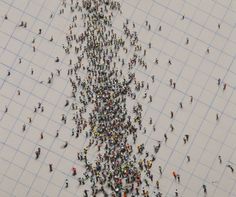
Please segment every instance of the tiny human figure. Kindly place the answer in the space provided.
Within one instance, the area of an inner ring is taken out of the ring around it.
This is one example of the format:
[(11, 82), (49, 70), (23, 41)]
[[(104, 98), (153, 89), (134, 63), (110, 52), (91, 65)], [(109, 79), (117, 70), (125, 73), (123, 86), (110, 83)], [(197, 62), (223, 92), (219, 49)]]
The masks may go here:
[(151, 43), (147, 44), (149, 45), (149, 48), (151, 48)]
[(174, 81), (173, 85), (173, 89), (177, 88), (176, 87), (176, 83)]
[(216, 117), (216, 121), (220, 120), (219, 119), (219, 116), (217, 112)]
[(75, 176), (77, 175), (77, 172), (75, 167), (73, 167), (72, 170), (72, 175)]
[(42, 32), (42, 29), (39, 29), (38, 35), (39, 33), (39, 36)]
[(88, 190), (84, 190), (84, 197), (88, 197)]
[(189, 135), (187, 134), (185, 134), (186, 141), (190, 140), (189, 139)]
[(177, 175), (175, 171), (173, 171), (172, 174), (175, 180), (177, 179)]
[(162, 193), (160, 192), (159, 191), (156, 195), (156, 197), (162, 197)]
[(57, 129), (56, 136), (54, 137), (58, 137), (59, 135), (59, 131)]
[(59, 62), (59, 57), (56, 57), (56, 58), (55, 62)]
[(39, 154), (37, 150), (35, 153), (36, 155), (36, 159), (35, 157), (36, 161), (39, 157)]
[(175, 192), (175, 197), (176, 197), (180, 196), (178, 194), (177, 188)]
[(165, 134), (164, 133), (165, 143), (166, 143), (168, 139), (167, 135)]
[(56, 68), (57, 72), (57, 75), (60, 76), (60, 74), (61, 70), (57, 69)]
[(227, 84), (225, 83), (224, 82), (223, 91), (227, 90), (226, 89)]
[(187, 162), (190, 162), (190, 157), (191, 156), (187, 155)]
[(229, 164), (227, 164), (226, 167), (227, 167), (231, 170), (232, 174), (234, 172), (234, 168)]
[(22, 131), (25, 131), (26, 129), (26, 125), (24, 124), (22, 128)]
[(186, 43), (184, 44), (188, 45), (189, 43), (189, 38), (186, 38)]
[(37, 148), (39, 149), (35, 152), (36, 155), (36, 159), (35, 157), (36, 161), (39, 157), (41, 152), (41, 148)]
[(170, 125), (171, 130), (173, 133), (174, 129), (174, 127), (171, 123)]
[(159, 166), (159, 172), (161, 176), (163, 172), (162, 173), (162, 168), (163, 167)]
[(221, 165), (222, 163), (222, 159), (220, 155), (218, 156), (219, 162)]
[(49, 164), (49, 172), (52, 172), (53, 171), (52, 164)]
[(23, 27), (24, 26), (24, 22), (22, 20), (21, 23), (20, 22), (19, 27)]
[(67, 140), (63, 146), (63, 148), (66, 148), (68, 145), (68, 143)]
[(207, 189), (205, 184), (202, 185), (202, 186), (204, 194), (207, 194)]
[(43, 134), (43, 132), (41, 132), (40, 137), (41, 141), (44, 137)]
[(152, 124), (152, 116), (149, 120), (149, 124)]
[(155, 77), (153, 74), (151, 77), (152, 79), (153, 84), (154, 83)]
[(65, 188), (68, 188), (68, 179), (66, 179), (65, 186)]
[(193, 101), (193, 96), (190, 96), (190, 103), (194, 102)]
[(178, 183), (180, 183), (180, 175), (178, 173), (177, 176)]
[(184, 143), (185, 145), (187, 141), (185, 137), (183, 139)]
[(217, 83), (218, 87), (221, 83), (221, 80), (222, 79), (218, 78)]
[(159, 181), (157, 179), (156, 184), (157, 189), (159, 189)]

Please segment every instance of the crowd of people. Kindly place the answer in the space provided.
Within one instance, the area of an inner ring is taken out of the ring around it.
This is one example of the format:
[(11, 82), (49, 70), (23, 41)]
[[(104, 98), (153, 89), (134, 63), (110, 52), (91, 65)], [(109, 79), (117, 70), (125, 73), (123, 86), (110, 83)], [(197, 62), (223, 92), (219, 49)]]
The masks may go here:
[[(62, 14), (68, 5), (70, 10), (74, 14), (72, 23), (70, 27), (69, 33), (66, 38), (67, 43), (64, 47), (65, 53), (69, 54), (73, 53), (76, 59), (71, 58), (70, 63), (73, 67), (67, 71), (73, 88), (71, 105), (75, 106), (74, 101), (78, 100), (83, 105), (78, 108), (74, 119), (78, 135), (85, 130), (89, 139), (89, 143), (82, 152), (78, 153), (78, 159), (83, 162), (86, 169), (84, 176), (79, 178), (79, 184), (84, 184), (91, 185), (91, 191), (84, 190), (84, 196), (95, 196), (99, 193), (103, 193), (106, 196), (137, 196), (142, 195), (146, 197), (150, 196), (149, 190), (145, 188), (155, 182), (157, 190), (159, 187), (159, 181), (153, 179), (153, 175), (151, 171), (152, 163), (155, 159), (155, 155), (145, 151), (144, 144), (136, 145), (138, 130), (142, 130), (142, 105), (136, 101), (136, 93), (142, 89), (146, 89), (145, 98), (148, 97), (150, 102), (152, 102), (152, 96), (148, 94), (149, 85), (137, 79), (134, 71), (136, 67), (140, 66), (146, 68), (147, 66), (143, 57), (147, 54), (147, 50), (142, 48), (138, 38), (137, 32), (134, 30), (135, 24), (130, 24), (128, 19), (123, 25), (123, 35), (118, 35), (112, 26), (114, 15), (122, 13), (120, 3), (112, 0), (84, 0), (81, 2), (71, 0), (70, 4), (63, 3)], [(90, 163), (87, 158), (87, 154), (91, 146), (97, 146), (97, 151), (96, 159)], [(78, 34), (78, 29), (77, 22), (80, 20), (79, 13), (82, 17), (84, 31)], [(79, 75), (81, 69), (86, 72), (86, 76), (83, 80)], [(132, 113), (128, 112), (128, 105), (133, 99)], [(133, 53), (132, 58), (127, 61), (124, 56), (128, 53)], [(157, 191), (156, 196), (161, 196), (161, 193)], [(88, 118), (85, 118), (86, 114), (90, 114)], [(154, 76), (152, 76), (152, 82), (154, 82)], [(150, 25), (146, 23), (150, 30)]]
[[(153, 98), (149, 90), (149, 82), (138, 79), (135, 72), (137, 68), (148, 69), (148, 64), (145, 60), (148, 51), (152, 49), (151, 42), (145, 47), (140, 44), (135, 24), (128, 19), (123, 22), (122, 32), (117, 32), (113, 25), (114, 16), (123, 14), (120, 2), (115, 0), (63, 0), (59, 14), (63, 15), (68, 8), (72, 18), (63, 48), (66, 55), (70, 57), (67, 72), (67, 77), (71, 86), (71, 98), (66, 99), (64, 107), (73, 112), (72, 118), (73, 122), (72, 134), (76, 139), (85, 134), (88, 142), (82, 150), (78, 150), (76, 157), (81, 163), (84, 169), (72, 167), (72, 176), (77, 177), (79, 186), (86, 185), (83, 195), (85, 197), (94, 197), (99, 195), (115, 197), (139, 196), (148, 197), (162, 197), (160, 181), (163, 173), (163, 168), (159, 165), (159, 176), (153, 174), (152, 168), (162, 144), (161, 140), (155, 144), (152, 151), (147, 150), (144, 143), (138, 144), (137, 139), (140, 133), (146, 133), (147, 129), (143, 124), (143, 107), (137, 98), (143, 92), (142, 98), (147, 103), (153, 103)], [(52, 84), (55, 76), (61, 76), (61, 70), (58, 69), (48, 77), (47, 84)], [(34, 109), (34, 113), (43, 112), (45, 108), (40, 101)], [(181, 176), (176, 171), (172, 171), (173, 179), (177, 183), (181, 183)], [(91, 149), (96, 149), (96, 154), (92, 160), (87, 157)], [(156, 132), (156, 126), (151, 117), (149, 123), (152, 132)], [(176, 90), (176, 83), (170, 78), (169, 83), (170, 88)], [(67, 124), (68, 115), (62, 113), (61, 122)], [(187, 144), (190, 138), (189, 134), (185, 134), (183, 138), (183, 144)], [(41, 152), (41, 147), (35, 151), (35, 159), (39, 159)], [(207, 186), (203, 183), (201, 192), (207, 196)], [(151, 24), (146, 20), (145, 25), (147, 31), (151, 31)], [(155, 75), (150, 75), (150, 83), (155, 83)], [(27, 28), (27, 22), (21, 21), (20, 27)], [(70, 145), (66, 140), (62, 146), (63, 150)], [(167, 143), (168, 139), (167, 132), (163, 137), (163, 142)], [(174, 125), (170, 122), (170, 133), (175, 130)], [(54, 166), (50, 163), (48, 172), (53, 172)], [(69, 182), (66, 178), (64, 186), (66, 190), (69, 186)], [(175, 115), (174, 111), (170, 111), (170, 121)], [(226, 165), (233, 173), (234, 169), (231, 164)], [(221, 86), (223, 82), (219, 78), (216, 85)], [(189, 97), (189, 105), (193, 103), (193, 96)], [(59, 63), (61, 58), (56, 56), (55, 63)], [(179, 108), (183, 110), (183, 102), (179, 102)], [(22, 127), (23, 132), (28, 128), (25, 123)], [(173, 195), (178, 197), (179, 193), (177, 188)], [(158, 65), (158, 58), (155, 57), (153, 63)], [(220, 117), (217, 112), (215, 121), (219, 121)], [(187, 155), (186, 161), (191, 162), (190, 156)], [(172, 66), (172, 60), (169, 58), (168, 65)], [(82, 176), (78, 175), (78, 171), (84, 171)], [(224, 83), (222, 91), (226, 90), (226, 83)], [(222, 163), (222, 157), (218, 155), (220, 164)], [(190, 44), (188, 37), (185, 44)], [(41, 132), (40, 139), (45, 138)], [(53, 35), (49, 41), (53, 43)], [(43, 33), (40, 28), (38, 34)], [(11, 75), (10, 70), (6, 76)], [(9, 110), (6, 106), (5, 113)], [(55, 137), (59, 136), (58, 130)], [(162, 31), (161, 25), (158, 31)], [(33, 47), (33, 53), (37, 48)], [(30, 70), (33, 76), (34, 70)], [(31, 117), (28, 124), (32, 122)], [(4, 20), (8, 20), (7, 15)], [(207, 48), (207, 53), (211, 52)], [(22, 93), (18, 91), (18, 96)]]

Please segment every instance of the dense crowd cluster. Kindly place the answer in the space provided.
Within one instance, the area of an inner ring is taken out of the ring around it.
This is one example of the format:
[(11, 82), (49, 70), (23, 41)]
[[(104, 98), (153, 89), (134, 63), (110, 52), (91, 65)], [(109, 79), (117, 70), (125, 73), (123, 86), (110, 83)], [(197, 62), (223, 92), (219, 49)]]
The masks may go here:
[[(133, 197), (137, 196), (150, 197), (159, 197), (163, 196), (160, 183), (164, 169), (156, 160), (163, 143), (167, 144), (169, 133), (174, 133), (175, 129), (173, 121), (175, 117), (175, 110), (170, 110), (168, 127), (161, 136), (161, 140), (155, 140), (155, 144), (151, 150), (146, 148), (146, 144), (138, 139), (148, 132), (158, 134), (154, 117), (147, 118), (148, 126), (143, 123), (145, 109), (142, 102), (148, 105), (153, 102), (153, 96), (150, 92), (151, 86), (157, 82), (156, 73), (147, 76), (148, 80), (139, 79), (136, 71), (140, 69), (146, 71), (150, 67), (146, 61), (147, 55), (152, 48), (152, 43), (140, 44), (135, 23), (127, 19), (123, 21), (121, 31), (113, 25), (114, 19), (122, 14), (122, 7), (120, 2), (115, 0), (63, 0), (60, 8), (59, 15), (69, 14), (71, 21), (66, 32), (63, 50), (68, 61), (68, 68), (56, 69), (56, 72), (51, 72), (46, 81), (39, 82), (46, 86), (54, 83), (54, 78), (61, 76), (62, 72), (66, 71), (66, 79), (70, 85), (70, 97), (65, 100), (64, 109), (69, 113), (61, 115), (61, 125), (67, 125), (71, 131), (71, 136), (76, 139), (82, 136), (86, 138), (83, 149), (77, 151), (76, 160), (72, 169), (72, 175), (78, 182), (79, 187), (87, 186), (79, 196), (90, 197), (103, 196), (108, 197)], [(33, 110), (34, 115), (28, 117), (28, 123), (24, 122), (21, 131), (25, 132), (32, 123), (35, 114), (44, 112), (44, 103), (39, 101)], [(166, 176), (171, 176), (172, 181), (177, 185), (181, 185), (181, 175), (174, 170)], [(178, 109), (182, 110), (185, 104), (191, 106), (194, 101), (193, 95), (189, 95), (187, 104), (182, 100), (177, 104)], [(168, 78), (167, 87), (175, 92), (177, 88), (176, 81)], [(218, 78), (216, 84), (224, 92), (228, 86), (222, 79)], [(182, 133), (183, 145), (188, 144), (192, 137), (189, 133)], [(38, 160), (45, 148), (37, 146), (34, 159)], [(207, 185), (203, 182), (200, 189), (202, 194), (207, 195), (208, 191)], [(146, 19), (144, 27), (147, 31), (153, 30), (151, 25)], [(226, 166), (233, 174), (234, 170), (232, 163), (228, 162)], [(159, 61), (157, 57), (152, 57), (154, 66), (159, 66)], [(54, 162), (48, 164), (50, 173), (54, 172)], [(18, 27), (27, 28), (27, 22), (22, 20)], [(70, 184), (67, 176), (63, 188), (68, 189)], [(66, 139), (61, 148), (64, 149), (71, 145)], [(166, 62), (169, 67), (173, 66), (173, 61), (170, 57)], [(184, 158), (188, 164), (191, 160), (190, 155), (187, 153)], [(56, 65), (63, 61), (61, 56), (55, 58)], [(220, 120), (221, 115), (217, 112), (215, 116), (216, 123)], [(33, 52), (37, 52), (34, 38), (32, 42)], [(216, 155), (220, 165), (222, 164), (222, 156)], [(176, 187), (174, 196), (179, 197), (178, 187)], [(45, 138), (44, 133), (40, 132), (40, 141)], [(52, 137), (59, 138), (60, 130)], [(38, 36), (42, 35), (43, 29), (39, 28)], [(189, 44), (190, 40), (187, 36), (185, 45)], [(156, 29), (161, 32), (163, 27), (161, 25)], [(22, 96), (19, 88), (16, 96)], [(53, 34), (48, 41), (54, 42)], [(210, 49), (206, 48), (206, 55), (210, 53)], [(11, 77), (10, 69), (7, 73), (7, 77)], [(8, 107), (6, 106), (4, 113), (8, 113)], [(6, 14), (3, 20), (9, 20)], [(36, 72), (31, 69), (31, 76)], [(23, 60), (19, 58), (19, 65)], [(181, 20), (186, 19), (183, 15)], [(219, 23), (218, 29), (222, 28)], [(155, 164), (155, 170), (152, 169)], [(54, 17), (53, 13), (50, 18)]]
[[(143, 154), (145, 148), (143, 144), (138, 146), (138, 151), (142, 158), (138, 158), (135, 153), (136, 151), (134, 147), (136, 143), (137, 131), (142, 129), (142, 105), (135, 101), (137, 92), (144, 87), (144, 81), (140, 82), (135, 75), (134, 68), (138, 66), (147, 66), (143, 58), (146, 54), (146, 50), (142, 50), (142, 46), (139, 44), (137, 34), (133, 29), (129, 27), (129, 21), (123, 24), (123, 35), (118, 35), (111, 25), (115, 14), (122, 14), (120, 2), (107, 0), (99, 1), (95, 0), (91, 1), (86, 0), (81, 3), (73, 1), (69, 5), (64, 2), (64, 7), (69, 6), (74, 15), (72, 24), (70, 26), (70, 31), (66, 38), (67, 42), (65, 49), (66, 54), (73, 54), (69, 65), (73, 67), (67, 71), (70, 78), (70, 82), (73, 88), (72, 93), (74, 100), (71, 104), (76, 110), (76, 114), (74, 118), (77, 134), (87, 130), (87, 137), (90, 138), (88, 146), (78, 156), (79, 160), (83, 161), (86, 168), (84, 176), (79, 179), (81, 184), (86, 181), (91, 183), (91, 195), (95, 197), (97, 193), (103, 192), (106, 197), (112, 192), (111, 196), (126, 196), (130, 193), (133, 197), (141, 193), (145, 196), (149, 196), (149, 191), (145, 189), (141, 191), (141, 184), (149, 185), (149, 181), (154, 181), (151, 171), (152, 163), (156, 158), (146, 153), (145, 157)], [(90, 147), (95, 145), (99, 148), (95, 161), (89, 162), (87, 158), (87, 153)], [(80, 20), (79, 13), (81, 14), (83, 22), (83, 32), (79, 34), (77, 22)], [(135, 100), (130, 115), (127, 109), (127, 100)], [(86, 74), (85, 78), (81, 79), (79, 75), (79, 70), (83, 70)], [(126, 53), (133, 53), (132, 57), (128, 62), (125, 58)], [(75, 102), (78, 101), (83, 105), (77, 108)], [(125, 66), (128, 72), (122, 72)], [(85, 196), (89, 195), (87, 190), (85, 190)], [(88, 113), (89, 117), (85, 118)]]

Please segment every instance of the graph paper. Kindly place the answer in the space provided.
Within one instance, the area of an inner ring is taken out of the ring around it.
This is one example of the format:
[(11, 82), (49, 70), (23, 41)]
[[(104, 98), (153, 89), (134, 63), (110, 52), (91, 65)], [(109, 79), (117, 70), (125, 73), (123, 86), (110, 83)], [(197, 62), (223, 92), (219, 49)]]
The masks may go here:
[[(236, 23), (236, 1), (232, 0), (117, 0), (121, 3), (122, 13), (114, 17), (113, 28), (121, 34), (123, 23), (128, 19), (131, 24), (135, 23), (135, 28), (142, 46), (148, 49), (148, 43), (153, 44), (144, 59), (148, 64), (148, 69), (140, 68), (135, 70), (135, 74), (145, 82), (150, 82), (150, 92), (153, 100), (150, 104), (143, 99), (144, 91), (137, 95), (137, 99), (143, 106), (143, 124), (147, 129), (146, 133), (140, 132), (137, 141), (145, 144), (146, 150), (153, 150), (153, 146), (161, 141), (161, 148), (154, 161), (152, 171), (155, 178), (159, 178), (159, 165), (164, 173), (159, 180), (161, 194), (168, 197), (175, 196), (176, 189), (179, 196), (189, 197), (204, 196), (202, 185), (207, 185), (207, 196), (217, 197), (236, 196), (236, 176), (232, 170), (236, 165)], [(84, 167), (78, 162), (77, 153), (82, 151), (87, 140), (85, 134), (76, 139), (71, 136), (72, 130), (72, 120), (68, 119), (66, 125), (61, 122), (62, 114), (70, 114), (74, 112), (64, 107), (66, 99), (71, 98), (71, 86), (66, 72), (69, 60), (63, 49), (71, 20), (70, 11), (60, 15), (62, 1), (54, 0), (0, 0), (0, 133), (0, 196), (34, 197), (39, 196), (83, 196), (83, 191), (87, 185), (78, 186), (78, 179), (72, 175), (71, 169), (76, 166), (79, 175), (84, 174)], [(62, 74), (54, 78), (52, 84), (47, 83), (49, 77), (60, 68)], [(181, 182), (177, 184), (172, 175), (173, 170), (180, 175)], [(170, 110), (175, 114), (171, 122), (174, 127), (174, 131), (170, 130)], [(41, 154), (39, 159), (35, 161), (35, 151), (41, 147)], [(157, 131), (152, 132), (149, 122), (151, 117)], [(174, 91), (170, 86), (170, 78), (177, 84)], [(35, 113), (34, 109), (38, 110), (39, 102), (43, 107), (44, 111)], [(49, 163), (53, 163), (53, 172), (49, 173), (48, 167)], [(190, 138), (186, 144), (183, 139), (187, 134)], [(65, 149), (61, 148), (66, 141), (70, 145)], [(155, 83), (151, 83), (151, 75), (155, 75)], [(69, 187), (65, 189), (65, 179), (69, 181)], [(147, 20), (151, 26), (150, 31), (145, 24)], [(88, 156), (91, 160), (95, 153), (90, 152)], [(164, 134), (167, 134), (168, 140), (164, 142)], [(150, 196), (156, 196), (151, 188)], [(60, 57), (60, 62), (56, 63), (56, 57)], [(81, 72), (80, 77), (85, 76), (85, 72)], [(55, 138), (56, 132), (60, 133), (59, 137)], [(184, 108), (178, 107), (181, 102)], [(43, 140), (39, 138), (43, 132)], [(26, 21), (27, 27), (22, 26)], [(158, 58), (158, 65), (154, 62)], [(25, 131), (21, 130), (25, 124)], [(190, 155), (190, 162), (186, 160)]]

